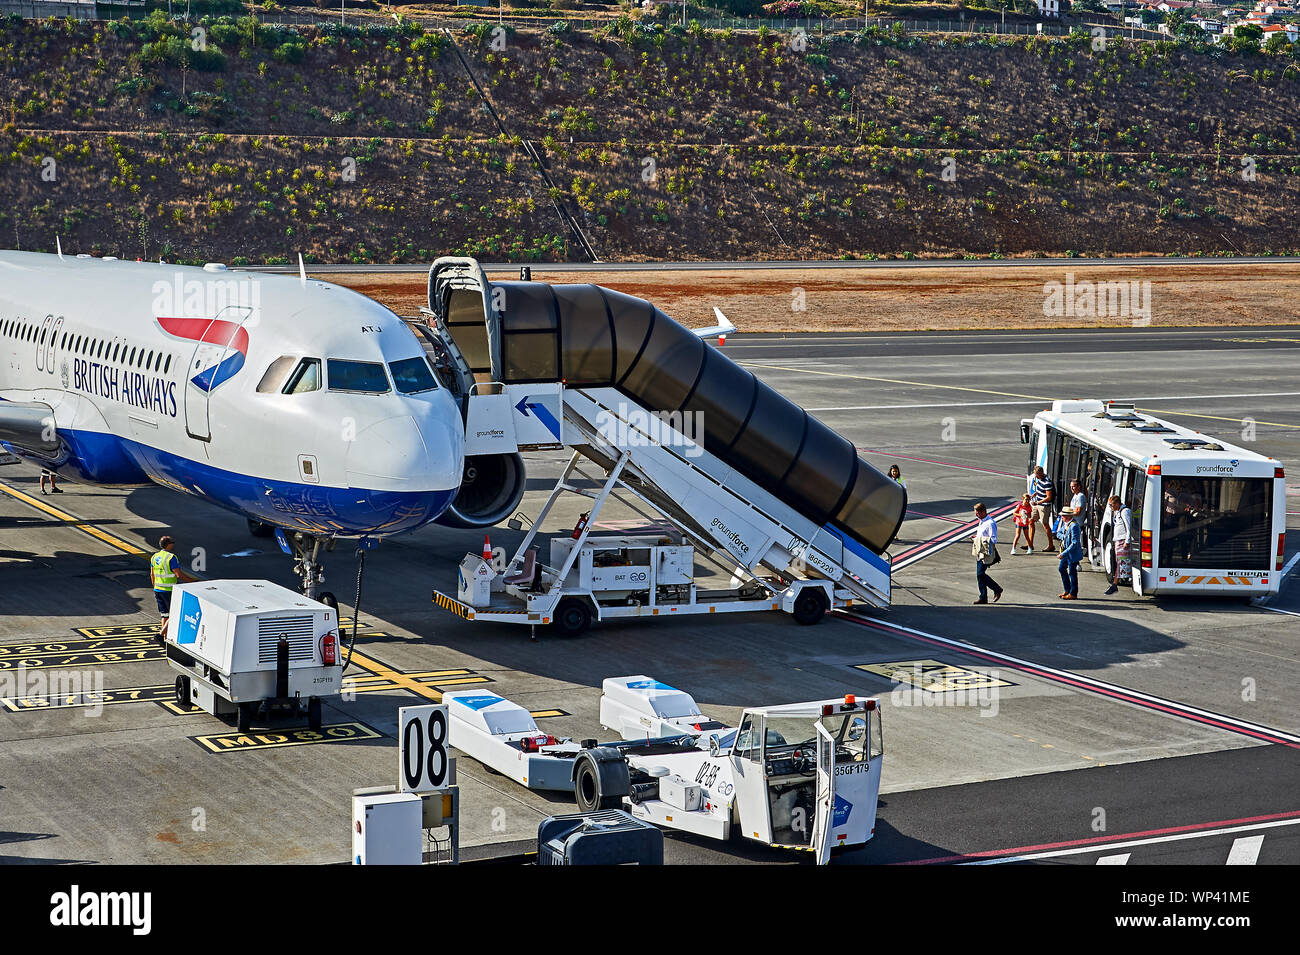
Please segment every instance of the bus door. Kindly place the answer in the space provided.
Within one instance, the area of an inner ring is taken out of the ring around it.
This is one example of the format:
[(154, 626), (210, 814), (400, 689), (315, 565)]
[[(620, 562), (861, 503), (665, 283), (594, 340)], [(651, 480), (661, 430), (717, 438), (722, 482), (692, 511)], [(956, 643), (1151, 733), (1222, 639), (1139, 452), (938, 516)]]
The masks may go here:
[(1152, 557), (1153, 571), (1155, 547), (1158, 542), (1155, 537), (1158, 532), (1161, 501), (1159, 495), (1160, 483), (1158, 478), (1149, 477), (1144, 468), (1131, 468), (1131, 482), (1127, 499), (1132, 513), (1130, 548), (1133, 591), (1139, 595), (1144, 595), (1142, 557), (1144, 534), (1148, 528), (1152, 532), (1147, 544), (1147, 551)]
[(1119, 469), (1119, 462), (1114, 458), (1104, 455), (1098, 467), (1094, 469), (1095, 479), (1091, 482), (1091, 486), (1085, 485), (1085, 493), (1087, 497), (1089, 536), (1088, 534), (1089, 557), (1094, 566), (1104, 566), (1106, 562), (1104, 547), (1109, 538), (1103, 527), (1108, 510), (1108, 500), (1111, 494), (1116, 493), (1116, 480)]

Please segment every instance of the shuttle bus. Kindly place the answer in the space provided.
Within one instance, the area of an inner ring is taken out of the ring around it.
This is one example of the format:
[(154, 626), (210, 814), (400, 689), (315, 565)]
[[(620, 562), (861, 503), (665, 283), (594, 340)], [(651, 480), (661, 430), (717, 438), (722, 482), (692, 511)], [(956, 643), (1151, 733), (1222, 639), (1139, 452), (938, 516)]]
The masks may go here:
[(1095, 400), (1061, 400), (1020, 425), (1021, 442), (1028, 445), (1028, 474), (1040, 464), (1056, 487), (1056, 505), (1068, 504), (1070, 480), (1081, 480), (1087, 500), (1083, 522), (1088, 560), (1114, 583), (1115, 564), (1109, 496), (1116, 493), (1133, 512), (1129, 545), (1133, 589), (1139, 594), (1231, 594), (1249, 597), (1278, 592), (1283, 562), (1285, 522), (1285, 486), (1283, 465), (1274, 459), (1137, 412), (1132, 404)]

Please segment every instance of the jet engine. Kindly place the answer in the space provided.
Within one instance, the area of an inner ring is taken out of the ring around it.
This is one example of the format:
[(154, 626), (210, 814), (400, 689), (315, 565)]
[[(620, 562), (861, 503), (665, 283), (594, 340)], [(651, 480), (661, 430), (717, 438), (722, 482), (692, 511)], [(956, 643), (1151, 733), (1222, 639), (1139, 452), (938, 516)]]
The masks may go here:
[(466, 456), (460, 489), (452, 503), (436, 522), (442, 525), (459, 528), (483, 528), (503, 522), (514, 513), (520, 502), (525, 486), (525, 466), (519, 453)]

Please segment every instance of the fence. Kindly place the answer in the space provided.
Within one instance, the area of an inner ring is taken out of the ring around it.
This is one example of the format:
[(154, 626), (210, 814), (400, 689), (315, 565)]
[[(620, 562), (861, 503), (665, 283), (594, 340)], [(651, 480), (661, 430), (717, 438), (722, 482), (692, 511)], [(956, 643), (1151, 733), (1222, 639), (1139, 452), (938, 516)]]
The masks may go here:
[[(1122, 36), (1134, 39), (1169, 39), (1158, 31), (1111, 24), (1087, 23), (1070, 26), (1056, 23), (1019, 22), (1001, 23), (991, 20), (905, 20), (869, 17), (828, 19), (812, 18), (711, 18), (697, 21), (702, 29), (752, 32), (764, 27), (773, 31), (788, 32), (798, 28), (809, 34), (859, 32), (870, 26), (888, 30), (900, 25), (906, 33), (981, 35), (1068, 35), (1074, 29), (1103, 28), (1109, 37)], [(95, 4), (94, 0), (0, 0), (0, 12), (35, 18), (72, 16), (78, 19), (109, 19), (124, 16), (144, 16), (144, 0)], [(469, 23), (482, 22), (500, 23), (518, 29), (544, 29), (563, 20), (572, 30), (587, 31), (611, 27), (615, 19), (580, 19), (558, 15), (550, 17), (490, 17), (482, 15), (485, 8), (476, 7), (474, 16), (452, 16), (403, 13), (404, 20), (419, 23), (427, 29), (461, 30)], [(381, 18), (366, 15), (358, 10), (345, 13), (315, 12), (294, 12), (279, 10), (259, 12), (258, 20), (269, 25), (306, 26), (350, 21), (355, 25), (389, 25), (392, 21), (385, 15)]]
[(15, 15), (30, 19), (57, 18), (69, 18), (81, 20), (91, 20), (100, 19), (95, 0), (0, 0), (0, 15), (11, 16)]

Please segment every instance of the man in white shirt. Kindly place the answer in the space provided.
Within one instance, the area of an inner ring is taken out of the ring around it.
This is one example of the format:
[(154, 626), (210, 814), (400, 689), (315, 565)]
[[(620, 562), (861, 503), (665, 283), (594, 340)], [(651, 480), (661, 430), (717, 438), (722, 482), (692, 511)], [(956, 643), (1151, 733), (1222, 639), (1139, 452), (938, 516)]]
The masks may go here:
[(1108, 501), (1111, 512), (1112, 530), (1112, 544), (1114, 548), (1114, 581), (1104, 593), (1111, 596), (1119, 591), (1119, 583), (1131, 580), (1130, 543), (1133, 519), (1131, 509), (1123, 504), (1119, 495), (1112, 495)]
[(988, 590), (993, 590), (993, 603), (999, 602), (1004, 590), (987, 574), (987, 567), (996, 562), (997, 526), (995, 520), (989, 516), (984, 503), (977, 503), (974, 508), (975, 517), (978, 522), (973, 540), (972, 552), (976, 560), (976, 573), (979, 597), (974, 604), (988, 604)]

